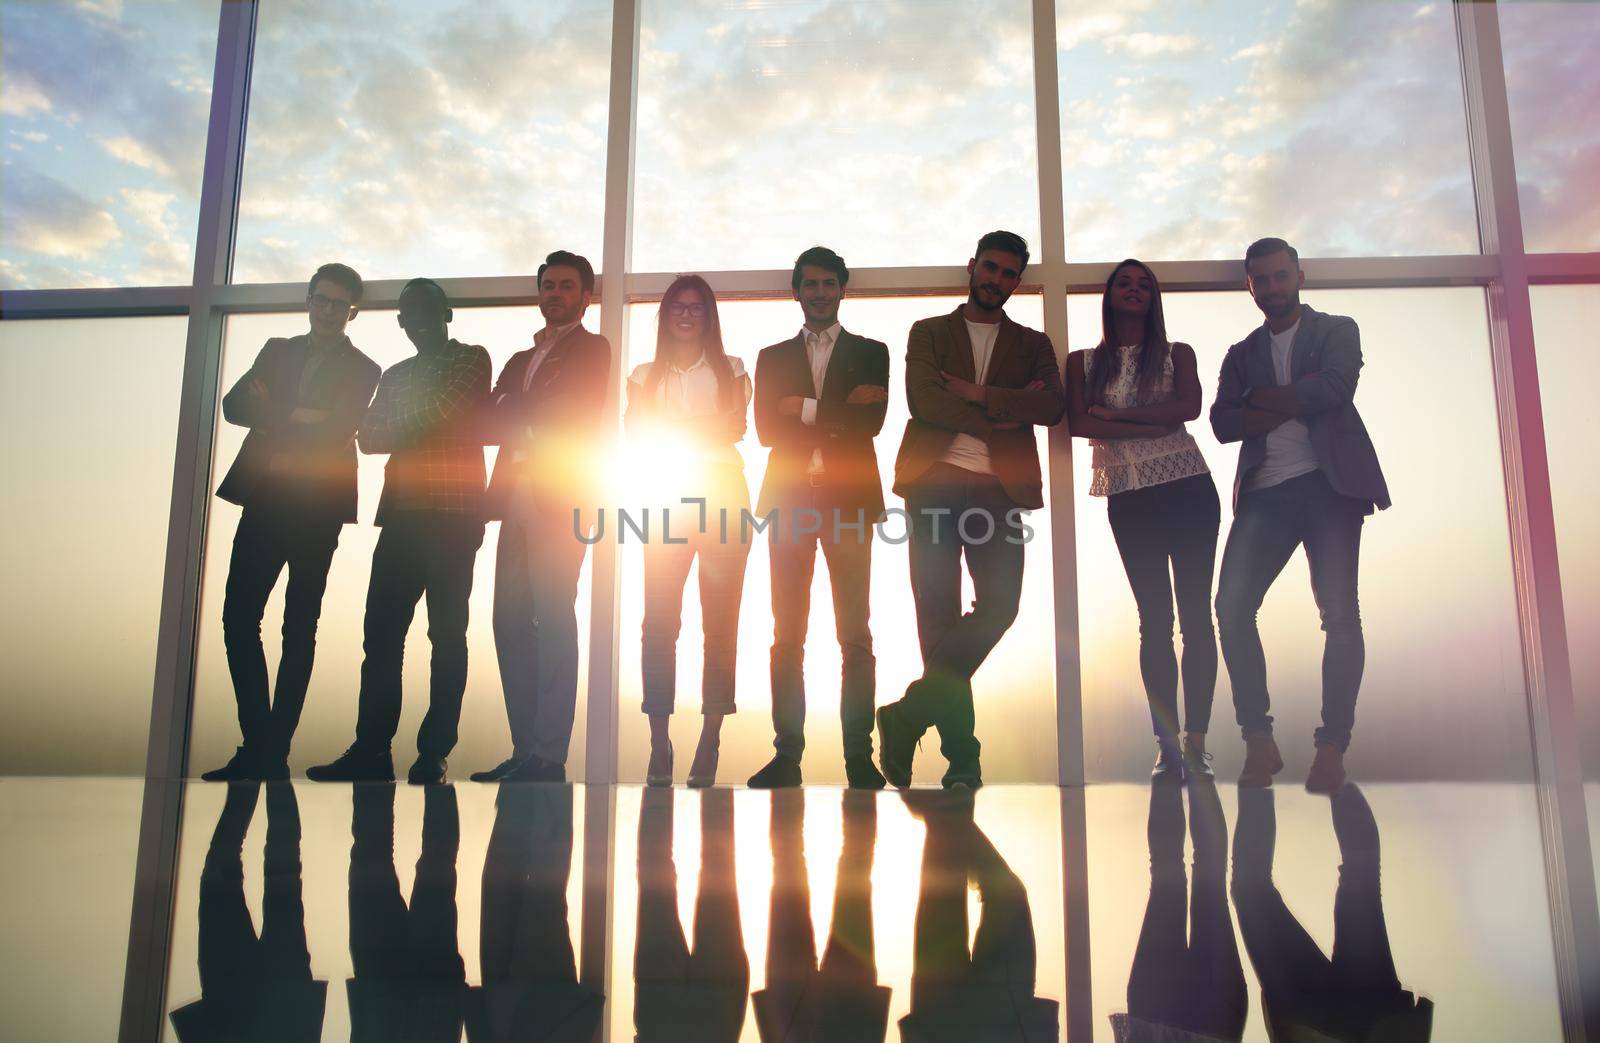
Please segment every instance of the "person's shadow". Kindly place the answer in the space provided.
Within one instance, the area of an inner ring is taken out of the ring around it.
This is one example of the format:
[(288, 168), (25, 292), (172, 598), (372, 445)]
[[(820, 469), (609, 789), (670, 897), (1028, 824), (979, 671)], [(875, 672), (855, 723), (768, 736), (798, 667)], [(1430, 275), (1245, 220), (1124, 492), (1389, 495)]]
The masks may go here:
[(673, 857), (674, 790), (648, 788), (643, 791), (638, 830), (637, 859), (638, 904), (635, 954), (635, 1040), (641, 1043), (656, 1041), (693, 1041), (697, 1043), (733, 1043), (741, 1036), (749, 988), (749, 964), (743, 941), (736, 885), (733, 790), (709, 789), (699, 791), (701, 859), (690, 947), (678, 915), (676, 868)]
[(483, 877), (480, 947), (483, 986), (468, 990), (465, 1032), (470, 1043), (591, 1043), (602, 1020), (603, 994), (579, 983), (570, 931), (567, 892), (573, 853), (574, 794), (571, 785), (501, 784), (497, 793), (495, 819), (488, 845)]
[(1330, 799), (1333, 826), (1342, 856), (1334, 902), (1334, 940), (1332, 957), (1326, 956), (1287, 907), (1273, 880), (1276, 824), (1274, 795), (1271, 789), (1239, 789), (1239, 818), (1234, 840), (1232, 894), (1244, 944), (1260, 984), (1262, 1008), (1271, 1040), (1384, 1041), (1388, 1043), (1420, 1043), (1431, 1038), (1432, 1002), (1403, 989), (1397, 977), (1384, 916), (1380, 886), (1379, 834), (1372, 811), (1358, 786), (1347, 782)]
[(871, 874), (876, 836), (876, 793), (846, 790), (843, 794), (843, 835), (829, 937), (819, 966), (816, 954), (803, 841), (804, 794), (798, 789), (773, 790), (770, 833), (773, 867), (766, 960), (766, 987), (752, 995), (759, 1037), (765, 1043), (883, 1043), (886, 1036), (891, 989), (878, 985), (872, 918)]
[[(1226, 893), (1227, 828), (1214, 782), (1195, 781), (1188, 788), (1190, 804), (1187, 825), (1181, 786), (1151, 785), (1147, 830), (1150, 859), (1150, 892), (1127, 983), (1127, 1013), (1111, 1015), (1114, 1038), (1120, 1043), (1205, 1043), (1241, 1040), (1248, 1012), (1246, 986)], [(1192, 882), (1184, 869), (1185, 827), (1193, 842)]]
[(201, 998), (170, 1013), (173, 1030), (180, 1043), (209, 1043), (226, 1040), (247, 1043), (314, 1043), (321, 1039), (328, 983), (312, 979), (306, 935), (300, 860), (301, 825), (294, 790), (288, 782), (268, 784), (262, 927), (258, 936), (244, 897), (242, 845), (261, 793), (260, 782), (231, 783), (205, 858), (200, 882), (198, 956)]
[(350, 948), (354, 975), (347, 983), (352, 1043), (456, 1043), (462, 1034), (465, 975), (457, 939), (456, 868), (460, 831), (455, 789), (448, 785), (425, 786), (421, 846), (409, 907), (402, 896), (394, 863), (395, 783), (353, 784), (352, 846), (349, 879)]
[[(926, 823), (919, 897), (915, 915), (910, 1012), (899, 1021), (902, 1043), (970, 1043), (974, 1041), (1019, 1041), (1039, 1043), (1059, 1040), (1059, 1002), (1034, 995), (1036, 980), (1036, 942), (1025, 886), (973, 820), (973, 793), (956, 791), (909, 791), (903, 796), (909, 809)], [(982, 911), (969, 948), (968, 885), (976, 888)]]

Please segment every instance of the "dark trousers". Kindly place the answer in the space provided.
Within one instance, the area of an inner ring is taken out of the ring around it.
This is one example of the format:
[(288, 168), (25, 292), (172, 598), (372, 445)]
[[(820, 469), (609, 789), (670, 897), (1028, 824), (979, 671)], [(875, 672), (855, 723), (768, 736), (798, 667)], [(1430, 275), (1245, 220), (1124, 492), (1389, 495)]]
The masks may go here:
[[(698, 579), (704, 646), (701, 697), (703, 714), (735, 713), (736, 661), (739, 613), (749, 544), (739, 512), (750, 505), (742, 469), (729, 466), (707, 483), (704, 525), (697, 504), (681, 504), (670, 509), (670, 525), (653, 530), (644, 551), (644, 616), (642, 626), (642, 710), (649, 715), (670, 715), (675, 709), (677, 639), (681, 630), (684, 589), (692, 563), (699, 558)], [(727, 511), (725, 533), (719, 511)]]
[(1140, 668), (1156, 736), (1173, 741), (1180, 729), (1177, 699), (1180, 665), (1173, 648), (1174, 590), (1183, 638), (1182, 675), (1185, 710), (1183, 723), (1190, 733), (1204, 734), (1209, 726), (1219, 657), (1211, 614), (1212, 582), (1220, 517), (1219, 499), (1210, 474), (1200, 474), (1167, 483), (1115, 494), (1108, 498), (1108, 519), (1138, 607), (1140, 634)]
[(455, 745), (468, 664), (466, 635), (475, 556), (483, 538), (484, 523), (469, 516), (429, 511), (399, 512), (383, 526), (374, 553), (365, 617), (364, 648), (356, 738), (367, 749), (388, 749), (398, 728), (402, 702), (402, 673), (405, 641), (419, 600), (426, 597), (431, 656), (430, 704), (418, 734), (419, 753), (444, 758)]
[[(309, 522), (268, 511), (245, 509), (236, 530), (225, 589), (222, 618), (225, 650), (236, 697), (243, 746), (275, 759), (286, 756), (302, 711), (313, 666), (316, 633), (327, 577), (342, 525), (339, 521)], [(288, 574), (275, 698), (269, 699), (268, 671), (261, 640), (261, 625), (267, 600), (286, 566)]]
[[(858, 519), (840, 514), (841, 527), (835, 532), (833, 508), (816, 508), (822, 519), (819, 532), (802, 534), (779, 530), (769, 544), (774, 635), (771, 651), (772, 712), (776, 752), (799, 760), (803, 752), (806, 703), (803, 665), (813, 578), (818, 546), (826, 560), (832, 592), (837, 637), (842, 655), (840, 714), (845, 758), (870, 756), (875, 696), (875, 663), (869, 621), (872, 522), (862, 514), (860, 531), (842, 528)], [(781, 512), (785, 521), (796, 511)]]
[(1257, 612), (1268, 590), (1298, 546), (1304, 544), (1314, 595), (1326, 637), (1322, 669), (1322, 726), (1316, 730), (1315, 741), (1348, 748), (1365, 656), (1357, 593), (1360, 532), (1369, 504), (1336, 493), (1320, 470), (1263, 489), (1241, 494), (1226, 546), (1218, 584), (1216, 610), (1222, 650), (1231, 678), (1237, 721), (1245, 735), (1273, 730), (1264, 654), (1257, 626)]
[[(914, 726), (938, 725), (943, 753), (952, 763), (976, 759), (981, 748), (974, 736), (974, 714), (970, 679), (1017, 617), (1025, 558), (1021, 521), (1010, 525), (1007, 513), (1016, 507), (996, 478), (938, 462), (919, 478), (907, 499), (910, 522), (910, 574), (926, 683), (907, 696), (907, 708)], [(961, 564), (964, 555), (975, 593), (972, 609), (963, 614)]]
[(549, 763), (564, 764), (568, 755), (576, 705), (579, 650), (575, 600), (586, 545), (573, 533), (571, 517), (527, 503), (502, 520), (497, 553), (493, 613), (495, 643), (515, 757), (534, 755)]

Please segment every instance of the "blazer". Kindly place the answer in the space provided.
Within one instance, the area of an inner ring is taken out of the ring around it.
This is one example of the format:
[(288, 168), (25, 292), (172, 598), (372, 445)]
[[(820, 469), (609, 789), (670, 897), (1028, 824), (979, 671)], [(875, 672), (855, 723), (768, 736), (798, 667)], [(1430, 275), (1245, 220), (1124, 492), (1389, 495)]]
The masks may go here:
[[(754, 410), (758, 441), (771, 450), (758, 500), (757, 515), (817, 505), (807, 473), (814, 450), (821, 450), (825, 479), (818, 491), (822, 507), (839, 509), (841, 523), (853, 522), (859, 510), (870, 523), (881, 517), (885, 504), (873, 441), (884, 423), (887, 403), (848, 405), (845, 400), (856, 386), (870, 383), (887, 389), (889, 365), (887, 345), (841, 330), (831, 352), (822, 388), (816, 390), (802, 335), (763, 348), (758, 356), (754, 388)], [(779, 412), (779, 401), (787, 395), (818, 399), (815, 425)]]
[(576, 508), (593, 507), (599, 491), (594, 480), (599, 468), (596, 455), (606, 424), (604, 409), (613, 356), (607, 339), (578, 326), (557, 343), (537, 369), (526, 391), (523, 386), (536, 349), (531, 347), (515, 353), (507, 362), (482, 412), (480, 426), (484, 444), (500, 446), (488, 487), (484, 509), (488, 519), (505, 519), (517, 487), (527, 482), (539, 507), (567, 513)]
[[(949, 314), (920, 320), (913, 325), (908, 339), (906, 383), (910, 417), (896, 460), (894, 492), (905, 498), (925, 472), (939, 460), (957, 433), (966, 433), (987, 442), (994, 471), (1009, 498), (1022, 508), (1043, 508), (1041, 468), (1032, 426), (1057, 424), (1065, 410), (1066, 398), (1054, 349), (1047, 335), (1002, 317), (987, 372), (986, 402), (979, 408), (946, 389), (940, 370), (975, 382), (975, 364), (961, 304)], [(998, 422), (1019, 423), (1017, 428), (996, 429)], [(1026, 390), (1027, 383), (1042, 382), (1042, 389)]]
[[(1303, 304), (1291, 360), (1291, 377), (1300, 419), (1306, 423), (1319, 466), (1335, 491), (1385, 510), (1391, 502), (1376, 452), (1352, 399), (1363, 363), (1358, 326), (1350, 317), (1321, 313)], [(1209, 413), (1212, 429), (1220, 442), (1242, 442), (1234, 486), (1234, 507), (1249, 473), (1266, 460), (1266, 435), (1245, 435), (1243, 418), (1244, 398), (1251, 388), (1277, 386), (1269, 328), (1264, 324), (1229, 349), (1222, 364), (1217, 395)]]
[[(229, 423), (250, 428), (242, 447), (217, 490), (218, 497), (246, 508), (275, 509), (290, 518), (327, 522), (354, 523), (357, 519), (357, 457), (354, 438), (380, 378), (380, 367), (345, 339), (322, 362), (302, 400), (298, 391), (309, 350), (309, 334), (268, 340), (250, 368), (222, 399), (222, 414)], [(328, 411), (327, 418), (311, 423), (294, 423), (289, 419), (297, 407)], [(248, 387), (257, 379), (267, 387), (266, 397), (252, 396)]]

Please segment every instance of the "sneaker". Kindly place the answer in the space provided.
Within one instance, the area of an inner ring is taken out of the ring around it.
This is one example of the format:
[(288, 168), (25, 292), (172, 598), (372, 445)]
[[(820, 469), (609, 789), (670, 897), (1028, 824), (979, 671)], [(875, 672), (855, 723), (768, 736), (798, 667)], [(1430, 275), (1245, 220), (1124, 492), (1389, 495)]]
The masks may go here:
[(911, 786), (912, 764), (920, 736), (916, 735), (903, 719), (903, 707), (897, 702), (879, 707), (876, 712), (879, 749), (879, 763), (887, 782), (902, 790)]
[(1343, 762), (1343, 751), (1335, 744), (1319, 743), (1316, 747), (1315, 759), (1305, 782), (1305, 789), (1315, 794), (1331, 796), (1346, 782), (1347, 777)]
[(339, 758), (327, 764), (307, 768), (306, 775), (308, 779), (321, 782), (391, 782), (395, 780), (391, 751), (386, 747), (379, 751), (370, 752), (357, 744), (352, 744)]
[(880, 790), (886, 787), (886, 778), (873, 763), (869, 755), (863, 755), (847, 758), (845, 764), (848, 787), (855, 790)]
[(1258, 788), (1270, 786), (1274, 775), (1281, 771), (1284, 765), (1281, 755), (1270, 732), (1256, 732), (1246, 736), (1246, 761), (1238, 780), (1239, 787)]
[(963, 789), (969, 791), (974, 791), (983, 785), (980, 764), (976, 758), (957, 763), (953, 762), (941, 780), (943, 788), (947, 790)]
[(256, 770), (255, 757), (241, 744), (227, 763), (218, 768), (202, 773), (200, 777), (205, 782), (225, 782), (251, 780), (259, 778)]
[(443, 784), (447, 778), (447, 760), (443, 757), (420, 754), (408, 771), (407, 782), (412, 785), (428, 785)]
[(747, 786), (753, 789), (773, 789), (798, 787), (802, 785), (802, 777), (800, 761), (781, 753), (775, 755), (767, 764), (748, 779)]
[(1151, 772), (1151, 781), (1159, 783), (1178, 783), (1184, 779), (1184, 759), (1176, 741), (1157, 739), (1158, 755)]

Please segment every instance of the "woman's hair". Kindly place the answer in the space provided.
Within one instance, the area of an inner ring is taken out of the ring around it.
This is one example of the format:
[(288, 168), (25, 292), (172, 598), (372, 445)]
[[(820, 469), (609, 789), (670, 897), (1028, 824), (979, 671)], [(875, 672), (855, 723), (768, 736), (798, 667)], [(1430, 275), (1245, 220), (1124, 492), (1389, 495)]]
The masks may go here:
[(691, 288), (698, 292), (706, 306), (705, 329), (701, 339), (702, 351), (718, 382), (718, 408), (724, 411), (732, 411), (740, 406), (731, 366), (725, 352), (715, 296), (709, 284), (697, 273), (677, 276), (663, 296), (658, 316), (656, 352), (643, 387), (651, 403), (670, 363), (669, 353), (662, 350), (667, 341), (668, 305), (682, 289)]
[(1112, 299), (1113, 286), (1118, 275), (1124, 268), (1137, 267), (1147, 275), (1152, 285), (1151, 303), (1144, 320), (1144, 334), (1137, 364), (1137, 398), (1141, 403), (1148, 396), (1161, 376), (1170, 348), (1166, 333), (1159, 280), (1151, 268), (1142, 261), (1130, 258), (1117, 264), (1108, 277), (1102, 299), (1102, 339), (1093, 350), (1090, 379), (1086, 388), (1087, 405), (1103, 405), (1106, 388), (1117, 372), (1119, 365)]

